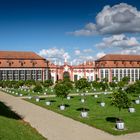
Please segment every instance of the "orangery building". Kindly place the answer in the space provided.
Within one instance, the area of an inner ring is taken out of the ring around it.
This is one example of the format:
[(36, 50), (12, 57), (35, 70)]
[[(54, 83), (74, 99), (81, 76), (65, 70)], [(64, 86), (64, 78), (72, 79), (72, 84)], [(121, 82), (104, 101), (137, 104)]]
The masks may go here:
[(68, 77), (73, 81), (79, 80), (81, 78), (85, 78), (89, 81), (93, 81), (98, 78), (101, 80), (105, 78), (106, 78), (111, 82), (113, 77), (117, 77), (118, 81), (119, 80), (126, 76), (130, 77), (130, 82), (133, 82), (140, 79), (140, 55), (128, 55), (112, 54), (108, 54), (97, 60), (89, 61), (83, 63), (78, 65), (70, 65), (65, 59), (64, 64), (60, 65), (55, 64), (50, 61), (49, 61), (33, 52), (28, 52), (6, 51), (0, 51), (0, 80), (36, 80), (43, 81), (48, 79), (52, 79), (54, 83), (58, 80), (65, 78), (63, 77)]

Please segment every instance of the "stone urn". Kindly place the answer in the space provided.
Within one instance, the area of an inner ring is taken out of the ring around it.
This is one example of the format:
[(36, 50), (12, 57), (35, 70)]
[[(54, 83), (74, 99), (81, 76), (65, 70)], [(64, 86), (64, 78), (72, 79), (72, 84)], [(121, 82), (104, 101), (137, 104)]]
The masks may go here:
[(60, 105), (60, 110), (65, 110), (65, 105)]
[(135, 108), (131, 107), (128, 108), (130, 109), (128, 109), (130, 113), (134, 113), (135, 112)]
[(100, 105), (101, 107), (105, 107), (105, 102), (101, 102)]
[(51, 103), (50, 101), (46, 101), (46, 105), (48, 106), (52, 104)]
[(98, 95), (94, 95), (95, 98), (98, 98)]
[(118, 121), (116, 121), (116, 126), (118, 130), (124, 130), (124, 122), (120, 120)]
[(86, 111), (81, 111), (81, 117), (86, 118), (88, 116), (88, 112)]
[(36, 102), (39, 102), (41, 100), (38, 98), (36, 98)]
[(84, 103), (85, 101), (85, 99), (81, 99), (81, 102)]
[(67, 100), (70, 100), (72, 98), (69, 96), (67, 96)]
[(136, 100), (135, 101), (136, 104), (140, 104), (140, 100), (138, 99)]
[(20, 97), (24, 95), (23, 94), (19, 94)]

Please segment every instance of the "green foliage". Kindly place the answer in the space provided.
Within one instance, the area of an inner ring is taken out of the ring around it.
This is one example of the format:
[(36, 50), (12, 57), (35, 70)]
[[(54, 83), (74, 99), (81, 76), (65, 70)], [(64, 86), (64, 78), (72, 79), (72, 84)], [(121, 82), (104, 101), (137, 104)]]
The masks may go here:
[(25, 85), (29, 87), (33, 86), (31, 85), (36, 85), (36, 81), (34, 80), (27, 80), (26, 82), (25, 80)]
[(17, 81), (19, 85), (19, 86), (23, 86), (25, 82), (26, 81), (20, 80), (18, 81)]
[(117, 82), (118, 80), (118, 78), (117, 77), (113, 77), (112, 80), (112, 81)]
[(103, 90), (109, 89), (108, 88), (108, 83), (106, 82), (100, 82), (100, 86), (102, 89)]
[(54, 88), (55, 90), (55, 94), (56, 92), (57, 97), (59, 97), (63, 98), (67, 96), (69, 92), (69, 88), (67, 84), (63, 83), (57, 83)]
[(114, 91), (112, 95), (112, 104), (118, 108), (119, 110), (119, 111), (124, 108), (128, 108), (131, 104), (131, 101), (128, 96), (126, 92), (121, 90), (120, 88), (118, 91)]
[(122, 78), (122, 81), (126, 84), (128, 84), (130, 80), (130, 77), (126, 76)]
[(53, 82), (50, 78), (49, 80), (45, 80), (43, 83), (44, 88), (45, 87), (49, 87), (53, 85)]
[(134, 84), (132, 84), (128, 86), (126, 90), (127, 93), (134, 94), (136, 93), (136, 85)]
[(33, 89), (34, 92), (42, 92), (43, 90), (42, 86), (40, 85), (36, 85)]
[(109, 82), (110, 87), (114, 88), (118, 86), (117, 85), (115, 82)]
[(140, 94), (140, 80), (137, 81), (133, 84), (129, 85), (126, 90), (127, 93), (134, 94)]
[(130, 78), (128, 77), (124, 77), (121, 79), (122, 80), (118, 82), (118, 86), (122, 88), (123, 87), (127, 85), (128, 85)]
[(100, 83), (96, 81), (94, 81), (93, 80), (92, 85), (94, 88), (99, 89), (100, 87)]
[(81, 78), (81, 79), (75, 82), (75, 87), (81, 90), (82, 89), (88, 88), (90, 85), (90, 84), (87, 80), (86, 78)]

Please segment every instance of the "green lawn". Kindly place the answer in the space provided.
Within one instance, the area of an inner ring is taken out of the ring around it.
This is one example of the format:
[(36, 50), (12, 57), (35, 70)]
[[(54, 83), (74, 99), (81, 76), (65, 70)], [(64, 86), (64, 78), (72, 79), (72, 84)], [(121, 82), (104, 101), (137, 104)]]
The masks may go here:
[[(35, 92), (33, 93), (31, 89), (30, 92), (19, 89), (10, 89), (10, 88), (6, 90), (11, 91), (11, 93), (9, 92), (3, 91), (5, 92), (14, 96), (17, 96), (18, 98), (19, 94), (22, 94), (22, 96), (30, 96), (28, 95), (35, 96), (44, 95), (45, 92), (47, 96), (48, 95), (54, 95), (55, 94), (54, 90), (51, 89), (53, 88), (43, 88), (43, 92), (39, 93)], [(86, 90), (89, 92), (87, 93), (92, 93), (95, 92), (93, 93), (99, 92), (103, 92), (103, 90), (98, 89), (95, 91), (92, 90), (94, 89)], [(69, 92), (72, 93), (83, 93), (83, 91), (82, 90), (77, 92), (77, 89), (74, 88), (74, 89)], [(110, 90), (107, 90), (107, 92), (110, 92)], [(0, 90), (4, 91), (2, 89)], [(15, 94), (18, 93), (18, 95)], [(12, 93), (13, 92), (15, 93)]]
[[(140, 130), (140, 105), (133, 104), (136, 109), (136, 112), (134, 113), (130, 113), (129, 114), (128, 109), (123, 109), (119, 115), (119, 113), (118, 109), (116, 107), (112, 106), (110, 101), (111, 95), (104, 95), (104, 100), (106, 104), (106, 106), (104, 107), (100, 107), (100, 105), (101, 97), (97, 98), (94, 98), (94, 96), (86, 96), (86, 101), (85, 105), (83, 105), (80, 101), (81, 97), (80, 96), (74, 97), (70, 100), (64, 99), (64, 104), (68, 105), (67, 106), (66, 110), (62, 111), (59, 110), (59, 106), (61, 103), (61, 99), (57, 97), (51, 98), (43, 98), (39, 101), (41, 102), (35, 102), (35, 99), (27, 100), (28, 101), (43, 107), (49, 109), (53, 111), (64, 115), (78, 121), (85, 123), (89, 125), (103, 130), (107, 132), (112, 134), (117, 135), (135, 132), (139, 132)], [(121, 116), (125, 123), (125, 130), (121, 131), (120, 130), (116, 130), (115, 125), (115, 121), (117, 116)], [(83, 106), (85, 106), (87, 109), (89, 114), (87, 118), (82, 118), (80, 115), (80, 111)], [(52, 103), (51, 106), (46, 106), (45, 103), (47, 100), (51, 100)], [(135, 99), (137, 99), (137, 97), (133, 97), (133, 101)]]
[(47, 140), (42, 136), (34, 129), (27, 123), (22, 120), (20, 116), (19, 116), (13, 112), (6, 106), (1, 102), (0, 103), (0, 140)]
[[(8, 89), (6, 90), (11, 91), (11, 93), (9, 92), (3, 91), (14, 96), (19, 96), (19, 94), (22, 94), (22, 96), (26, 96), (30, 95), (33, 96), (44, 95), (45, 92), (47, 94), (45, 95), (50, 95), (54, 94), (54, 90), (53, 92), (51, 88), (44, 88), (43, 87), (43, 92), (39, 93), (35, 92), (33, 93), (31, 89), (28, 93), (28, 90), (26, 91), (18, 89)], [(15, 94), (18, 93), (18, 95)], [(47, 89), (47, 91), (45, 90)], [(15, 93), (12, 93), (13, 92)]]

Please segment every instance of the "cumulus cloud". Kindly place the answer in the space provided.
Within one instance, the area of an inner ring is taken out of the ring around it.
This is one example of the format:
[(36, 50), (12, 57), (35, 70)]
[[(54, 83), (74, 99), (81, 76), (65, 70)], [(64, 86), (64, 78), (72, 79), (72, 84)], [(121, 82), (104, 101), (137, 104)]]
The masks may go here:
[(81, 53), (81, 51), (77, 49), (77, 51), (76, 49), (74, 53), (76, 54), (74, 55), (80, 55)]
[(104, 52), (98, 52), (96, 55), (97, 59), (98, 59), (106, 55)]
[(62, 49), (55, 48), (51, 48), (49, 49), (44, 49), (40, 50), (38, 54), (43, 57), (49, 59), (54, 59), (52, 58), (56, 59), (54, 58), (61, 59), (65, 59), (65, 58), (69, 59), (70, 57), (69, 53), (65, 51), (65, 50), (61, 48)]
[(129, 48), (134, 47), (140, 46), (140, 44), (135, 37), (126, 37), (126, 35), (122, 34), (118, 35), (114, 35), (110, 37), (103, 38), (102, 42), (95, 45), (96, 47), (101, 48), (108, 48), (106, 47), (110, 48), (117, 47), (125, 49)]
[[(123, 54), (140, 54), (140, 46), (136, 47), (134, 47), (129, 49), (121, 50), (120, 53)], [(118, 53), (119, 53), (119, 52), (118, 51)]]
[(140, 11), (136, 10), (138, 9), (136, 8), (131, 5), (129, 5), (125, 3), (121, 3), (116, 5), (112, 6), (108, 6), (110, 5), (104, 7), (101, 12), (98, 13), (96, 17), (96, 22), (94, 23), (88, 23), (83, 29), (77, 30), (73, 32), (71, 32), (69, 33), (78, 36), (88, 36), (98, 34), (114, 34), (131, 33), (139, 33), (140, 31)]
[(92, 53), (93, 51), (93, 49), (89, 49), (91, 48), (87, 49), (84, 49), (83, 52), (86, 53)]
[(73, 64), (77, 65), (78, 64), (83, 63), (85, 61), (90, 60), (94, 60), (95, 58), (93, 54), (90, 54), (94, 51), (93, 50), (89, 48), (81, 50), (82, 49), (77, 49), (72, 52), (73, 53), (68, 53), (68, 52), (61, 48), (58, 48), (54, 47), (56, 48), (44, 49), (40, 50), (38, 54), (43, 57), (53, 62), (54, 63), (60, 64), (60, 61), (62, 65), (63, 63), (65, 58), (67, 58), (67, 61), (72, 63)]

